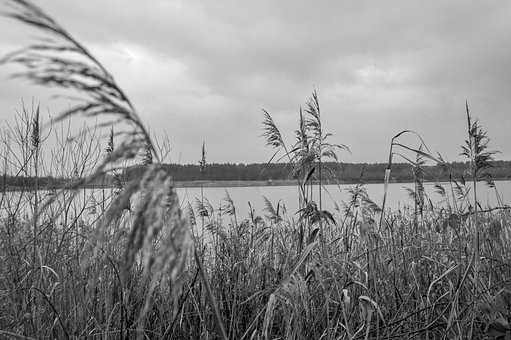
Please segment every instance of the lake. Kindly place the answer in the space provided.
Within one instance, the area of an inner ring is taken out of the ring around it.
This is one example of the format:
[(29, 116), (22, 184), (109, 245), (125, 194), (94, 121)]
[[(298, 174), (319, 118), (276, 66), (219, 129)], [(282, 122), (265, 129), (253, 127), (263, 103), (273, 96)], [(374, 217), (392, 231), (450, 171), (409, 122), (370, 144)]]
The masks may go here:
[[(248, 201), (257, 212), (261, 213), (264, 207), (263, 195), (267, 197), (275, 206), (279, 200), (283, 202), (290, 214), (296, 212), (298, 205), (298, 190), (296, 186), (254, 186), (250, 187), (203, 187), (204, 195), (215, 209), (225, 204), (226, 190), (234, 202), (240, 216), (248, 216)], [(405, 187), (413, 189), (414, 183), (389, 183), (386, 207), (396, 209), (405, 205), (411, 205), (412, 201)], [(349, 201), (348, 189), (355, 185), (349, 184), (338, 185), (326, 185), (322, 195), (325, 209), (334, 211), (336, 201), (340, 206), (343, 201)], [(483, 207), (498, 205), (497, 195), (494, 188), (489, 188), (485, 182), (479, 182), (478, 187), (478, 200)], [(192, 188), (178, 188), (177, 192), (183, 207), (189, 202), (195, 207), (195, 200), (201, 197), (201, 188), (194, 187)], [(383, 197), (383, 184), (366, 184), (365, 187), (370, 198), (381, 207)], [(511, 181), (495, 181), (497, 191), (502, 200), (506, 204), (510, 203), (511, 195)], [(445, 199), (435, 191), (434, 183), (424, 183), (425, 191), (435, 206), (445, 205)], [(447, 183), (441, 183), (449, 194), (450, 189)], [(314, 193), (314, 198), (317, 202), (317, 187)]]
[[(248, 203), (249, 201), (258, 214), (263, 214), (264, 204), (263, 196), (267, 197), (275, 207), (279, 201), (285, 204), (289, 217), (298, 210), (298, 190), (296, 186), (253, 186), (237, 187), (203, 187), (204, 196), (215, 209), (225, 205), (226, 192), (228, 192), (234, 203), (239, 216), (243, 218), (248, 216), (249, 209)], [(495, 181), (497, 190), (488, 187), (483, 181), (478, 184), (478, 199), (482, 207), (494, 207), (498, 205), (497, 192), (504, 205), (511, 203), (511, 181)], [(103, 193), (108, 201), (112, 197), (113, 189), (82, 189), (76, 196), (71, 207), (71, 211), (80, 211), (83, 206), (99, 208)], [(353, 184), (344, 184), (339, 186), (335, 185), (326, 185), (323, 194), (323, 208), (335, 213), (335, 202), (342, 208), (342, 203), (349, 201), (350, 196), (348, 190)], [(414, 188), (414, 183), (390, 183), (386, 207), (394, 210), (406, 206), (412, 206), (413, 202), (405, 188)], [(201, 189), (198, 187), (176, 188), (183, 209), (190, 202), (195, 209), (197, 199), (201, 198)], [(446, 206), (446, 199), (436, 192), (433, 183), (424, 183), (425, 191), (435, 207)], [(365, 188), (370, 198), (381, 207), (383, 196), (383, 184), (366, 184)], [(0, 215), (4, 215), (10, 203), (15, 205), (19, 197), (19, 192), (6, 192), (3, 205), (0, 209)], [(88, 209), (87, 219), (94, 219), (98, 217), (101, 209)], [(32, 199), (32, 193), (27, 191), (20, 202), (28, 207), (28, 200)], [(447, 183), (441, 183), (447, 192), (448, 196), (452, 197)], [(315, 186), (313, 199), (317, 202), (317, 186)], [(19, 213), (26, 215), (30, 210), (22, 209)], [(42, 198), (50, 192), (41, 192)], [(65, 197), (58, 201), (66, 201)]]

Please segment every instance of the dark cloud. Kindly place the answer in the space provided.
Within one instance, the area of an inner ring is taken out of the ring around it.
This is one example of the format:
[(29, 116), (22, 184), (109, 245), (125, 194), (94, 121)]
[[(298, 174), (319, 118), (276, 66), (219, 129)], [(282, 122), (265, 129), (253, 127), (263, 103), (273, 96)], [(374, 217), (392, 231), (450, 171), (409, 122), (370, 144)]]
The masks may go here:
[[(296, 123), (296, 113), (314, 87), (319, 89), (325, 120), (337, 141), (351, 146), (354, 154), (343, 157), (350, 161), (385, 161), (388, 139), (400, 129), (413, 129), (421, 133), (432, 148), (442, 152), (447, 158), (456, 159), (464, 134), (464, 101), (469, 99), (474, 112), (488, 129), (495, 147), (503, 151), (501, 158), (511, 158), (511, 150), (507, 150), (507, 135), (511, 125), (508, 108), (511, 85), (511, 50), (509, 46), (511, 3), (496, 1), (466, 1), (430, 2), (405, 0), (388, 2), (308, 1), (173, 1), (80, 1), (57, 0), (40, 4), (93, 51), (109, 68), (133, 99), (146, 122), (155, 129), (165, 129), (174, 142), (174, 159), (189, 162), (196, 161), (203, 138), (207, 141), (210, 157), (215, 161), (265, 161), (270, 153), (260, 136), (261, 107), (269, 110), (290, 138)], [(8, 82), (0, 95), (3, 119), (22, 96), (45, 94), (31, 88), (27, 94), (19, 83)], [(0, 42), (1, 52), (20, 44), (21, 34), (14, 23), (1, 19), (0, 28), (5, 34)]]

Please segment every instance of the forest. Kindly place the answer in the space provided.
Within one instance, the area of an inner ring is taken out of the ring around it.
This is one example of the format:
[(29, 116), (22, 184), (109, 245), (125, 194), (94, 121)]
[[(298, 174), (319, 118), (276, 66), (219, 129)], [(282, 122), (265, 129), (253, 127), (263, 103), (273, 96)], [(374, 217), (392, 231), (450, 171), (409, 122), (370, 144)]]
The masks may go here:
[[(261, 163), (243, 164), (225, 163), (221, 164), (211, 163), (202, 173), (199, 165), (166, 164), (165, 166), (175, 181), (195, 181), (199, 180), (216, 181), (261, 181), (293, 179), (297, 175), (289, 170), (293, 167), (287, 163)], [(387, 165), (383, 163), (340, 163), (326, 162), (322, 171), (322, 179), (332, 183), (365, 183), (381, 182)], [(454, 162), (443, 165), (436, 165), (424, 166), (424, 181), (444, 182), (449, 180), (450, 175), (456, 178), (466, 177), (469, 170), (469, 164), (465, 162)], [(414, 182), (413, 166), (408, 163), (394, 163), (392, 167), (391, 181), (398, 182)], [(489, 178), (496, 180), (511, 179), (511, 161), (493, 161), (488, 171)], [(128, 178), (137, 178), (143, 170), (139, 166), (130, 168), (128, 172)]]

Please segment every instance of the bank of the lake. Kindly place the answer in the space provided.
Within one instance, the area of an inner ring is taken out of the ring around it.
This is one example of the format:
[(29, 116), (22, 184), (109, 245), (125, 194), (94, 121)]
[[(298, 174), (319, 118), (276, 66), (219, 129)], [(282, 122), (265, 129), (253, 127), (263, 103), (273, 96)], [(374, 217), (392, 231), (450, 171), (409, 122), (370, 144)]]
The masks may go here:
[[(174, 186), (177, 188), (196, 188), (203, 187), (210, 188), (252, 187), (281, 186), (297, 186), (297, 179), (289, 179), (287, 180), (217, 180), (213, 181), (207, 180), (178, 181), (174, 181)], [(352, 185), (361, 183), (360, 181), (324, 181), (323, 185)], [(363, 180), (362, 183), (366, 184), (383, 184), (383, 178), (380, 180)], [(401, 184), (410, 183), (410, 181), (404, 179), (402, 180), (392, 180), (388, 183), (395, 184)], [(510, 181), (510, 178), (497, 178), (493, 181)], [(424, 181), (424, 183), (434, 184), (438, 181)], [(314, 186), (319, 183), (314, 182)], [(445, 179), (440, 182), (445, 182)]]

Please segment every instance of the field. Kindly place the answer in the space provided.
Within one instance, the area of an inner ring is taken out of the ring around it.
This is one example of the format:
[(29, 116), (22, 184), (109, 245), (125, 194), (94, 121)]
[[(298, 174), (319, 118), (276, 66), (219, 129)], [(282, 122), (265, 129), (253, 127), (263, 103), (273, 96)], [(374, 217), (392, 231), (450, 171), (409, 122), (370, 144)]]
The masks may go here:
[[(410, 206), (392, 211), (382, 202), (373, 202), (364, 189), (363, 176), (350, 190), (350, 201), (338, 203), (336, 211), (323, 210), (326, 198), (322, 185), (330, 179), (326, 161), (334, 163), (347, 146), (330, 144), (326, 127), (322, 125), (318, 93), (314, 92), (297, 118), (296, 143), (289, 147), (268, 111), (262, 114), (264, 137), (272, 153), (289, 164), (289, 177), (298, 188), (298, 212), (285, 211), (285, 202), (267, 202), (263, 214), (240, 215), (228, 194), (221, 209), (212, 208), (205, 197), (197, 197), (196, 203), (180, 210), (171, 175), (164, 166), (167, 144), (149, 133), (125, 93), (116, 84), (112, 75), (76, 40), (43, 11), (24, 1), (12, 1), (11, 17), (48, 35), (54, 39), (11, 54), (2, 61), (24, 67), (23, 77), (38, 84), (77, 92), (84, 100), (57, 116), (50, 129), (45, 126), (37, 104), (23, 104), (13, 125), (6, 126), (2, 133), (3, 187), (0, 202), (0, 338), (197, 339), (507, 339), (511, 337), (511, 210), (494, 190), (500, 204), (484, 209), (478, 202), (477, 188), (493, 184), (487, 173), (494, 154), (482, 125), (474, 119), (466, 103), (467, 137), (460, 149), (468, 164), (464, 175), (436, 188), (446, 198), (441, 206), (431, 204), (423, 188), (425, 162), (445, 167), (447, 174), (450, 166), (438, 155), (430, 152), (421, 136), (406, 130), (391, 138), (388, 166), (381, 176), (388, 185), (395, 155), (407, 155), (415, 185), (410, 192)], [(65, 122), (78, 116), (93, 120), (105, 116), (112, 120), (72, 131)], [(49, 175), (70, 181), (67, 188), (47, 192), (37, 179)], [(6, 190), (6, 176), (32, 178), (32, 183), (16, 192)], [(108, 178), (109, 183), (98, 188), (101, 199), (89, 199), (81, 188), (100, 179)], [(145, 165), (143, 175), (127, 181), (122, 169), (139, 164)], [(402, 144), (401, 136), (416, 135), (417, 145)], [(202, 146), (201, 171), (207, 169), (206, 145)]]

